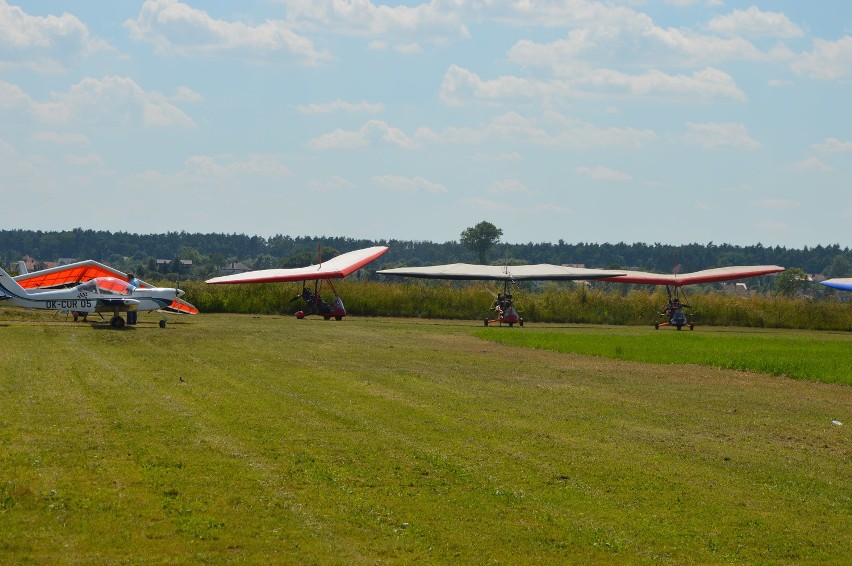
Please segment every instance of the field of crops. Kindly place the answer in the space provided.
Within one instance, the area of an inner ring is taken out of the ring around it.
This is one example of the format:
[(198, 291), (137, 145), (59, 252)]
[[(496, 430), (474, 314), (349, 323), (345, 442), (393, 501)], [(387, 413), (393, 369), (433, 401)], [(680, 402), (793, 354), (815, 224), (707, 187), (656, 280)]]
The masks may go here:
[[(576, 323), (635, 326), (649, 326), (660, 320), (659, 314), (667, 300), (662, 288), (639, 286), (623, 295), (624, 285), (599, 284), (593, 289), (571, 283), (547, 283), (539, 285), (522, 284), (514, 293), (516, 305), (525, 319), (535, 322)], [(408, 317), (432, 319), (479, 320), (494, 313), (490, 308), (497, 289), (493, 283), (429, 281), (396, 282), (352, 281), (347, 279), (334, 284), (344, 299), (348, 311), (359, 316)], [(798, 297), (762, 296), (741, 297), (712, 291), (702, 292), (689, 290), (690, 319), (700, 326), (737, 326), (761, 328), (787, 328), (852, 331), (852, 303), (847, 294), (839, 292), (819, 301)], [(289, 302), (302, 289), (298, 284), (288, 283), (257, 285), (208, 285), (199, 281), (188, 281), (180, 284), (187, 292), (186, 297), (204, 313), (291, 314), (303, 306), (301, 302)], [(325, 295), (329, 301), (332, 294), (328, 290)]]
[[(814, 381), (820, 375), (850, 368), (850, 333), (699, 327), (692, 333), (636, 327), (551, 324), (486, 328), (475, 321), (350, 317), (339, 322), (264, 315), (209, 314), (171, 319), (165, 330), (158, 327), (159, 314), (140, 314), (140, 325), (118, 331), (101, 324), (72, 323), (50, 314), (0, 308), (0, 557), (11, 563), (218, 562), (285, 563), (720, 563), (843, 563), (852, 547), (852, 386)], [(736, 358), (736, 370), (692, 358), (710, 350), (712, 359)], [(781, 354), (792, 349), (803, 362), (792, 368)], [(688, 357), (663, 359), (674, 350)]]

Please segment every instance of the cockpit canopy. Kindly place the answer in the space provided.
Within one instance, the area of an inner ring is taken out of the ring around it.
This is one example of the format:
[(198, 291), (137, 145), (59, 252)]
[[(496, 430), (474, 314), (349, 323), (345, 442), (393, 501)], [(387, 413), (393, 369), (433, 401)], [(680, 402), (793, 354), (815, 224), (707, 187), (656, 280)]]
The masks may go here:
[(136, 287), (123, 280), (111, 277), (99, 277), (78, 285), (76, 289), (82, 292), (95, 293), (103, 295), (130, 296)]

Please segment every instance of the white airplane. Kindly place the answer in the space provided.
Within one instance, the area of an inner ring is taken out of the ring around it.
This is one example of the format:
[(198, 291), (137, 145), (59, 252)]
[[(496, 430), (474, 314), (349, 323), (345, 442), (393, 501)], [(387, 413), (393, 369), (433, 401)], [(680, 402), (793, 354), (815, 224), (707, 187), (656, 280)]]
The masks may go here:
[[(116, 277), (96, 277), (73, 287), (57, 289), (38, 289), (28, 290), (0, 267), (0, 305), (4, 301), (13, 306), (31, 309), (54, 310), (61, 312), (77, 312), (86, 314), (97, 312), (112, 312), (111, 325), (116, 328), (125, 326), (125, 320), (120, 316), (119, 312), (161, 310), (168, 308), (184, 294), (183, 290), (172, 288), (136, 287), (125, 281)], [(31, 276), (37, 275), (42, 272), (33, 272)]]

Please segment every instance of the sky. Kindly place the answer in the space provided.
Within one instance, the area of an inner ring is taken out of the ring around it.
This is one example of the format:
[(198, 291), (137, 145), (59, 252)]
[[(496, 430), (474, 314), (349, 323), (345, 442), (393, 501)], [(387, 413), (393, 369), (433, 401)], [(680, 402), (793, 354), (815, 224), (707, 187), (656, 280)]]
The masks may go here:
[(763, 244), (793, 248), (852, 243), (852, 2), (784, 0), (740, 2), (717, 0), (404, 0), (294, 0), (94, 2), (0, 0), (0, 197), (3, 229), (62, 230), (76, 228), (150, 234), (176, 231), (257, 235), (331, 236), (373, 240), (456, 241), (463, 230), (485, 220), (502, 229), (504, 242)]

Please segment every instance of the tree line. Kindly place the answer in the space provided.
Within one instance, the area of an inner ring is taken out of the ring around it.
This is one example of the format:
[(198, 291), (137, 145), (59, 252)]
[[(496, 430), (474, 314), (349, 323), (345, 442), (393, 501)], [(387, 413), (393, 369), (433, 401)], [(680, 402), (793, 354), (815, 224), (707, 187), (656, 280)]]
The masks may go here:
[[(144, 234), (77, 229), (61, 231), (18, 230), (0, 230), (0, 260), (6, 266), (26, 255), (45, 261), (55, 261), (60, 258), (92, 259), (107, 263), (124, 271), (133, 271), (143, 277), (157, 275), (200, 279), (219, 274), (227, 263), (240, 262), (252, 269), (304, 266), (316, 262), (319, 246), (326, 260), (336, 254), (374, 245), (387, 245), (390, 249), (366, 270), (362, 277), (370, 279), (375, 270), (399, 266), (416, 266), (458, 262), (477, 263), (523, 263), (582, 264), (589, 268), (628, 269), (668, 273), (674, 271), (687, 272), (731, 265), (774, 264), (831, 277), (852, 277), (852, 249), (835, 244), (800, 248), (756, 245), (744, 246), (713, 242), (680, 245), (637, 243), (546, 242), (521, 244), (499, 242), (502, 231), (484, 222), (462, 232), (460, 240), (440, 243), (409, 240), (371, 240), (342, 237), (277, 235), (267, 238), (242, 234), (170, 232), (159, 234)], [(486, 246), (476, 247), (477, 229), (486, 229), (483, 233), (489, 237)], [(182, 268), (177, 260), (191, 260), (193, 266)], [(164, 264), (157, 264), (158, 259), (170, 260)]]

